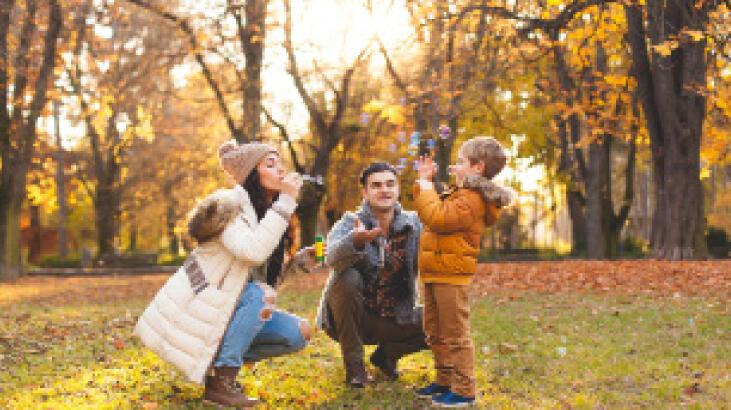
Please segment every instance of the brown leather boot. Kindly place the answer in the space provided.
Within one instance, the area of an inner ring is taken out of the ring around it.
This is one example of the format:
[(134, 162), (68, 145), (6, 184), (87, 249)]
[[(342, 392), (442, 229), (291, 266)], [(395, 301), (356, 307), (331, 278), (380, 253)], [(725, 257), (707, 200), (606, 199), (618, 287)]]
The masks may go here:
[(248, 397), (242, 393), (235, 380), (239, 371), (239, 367), (219, 367), (214, 369), (214, 375), (206, 379), (205, 390), (203, 400), (212, 403), (225, 406), (230, 406), (238, 408), (245, 408), (252, 407), (260, 403), (260, 400)]
[(362, 360), (358, 361), (345, 361), (346, 379), (346, 384), (351, 387), (358, 388), (364, 388), (368, 384), (372, 383), (373, 379), (367, 372), (364, 365)]

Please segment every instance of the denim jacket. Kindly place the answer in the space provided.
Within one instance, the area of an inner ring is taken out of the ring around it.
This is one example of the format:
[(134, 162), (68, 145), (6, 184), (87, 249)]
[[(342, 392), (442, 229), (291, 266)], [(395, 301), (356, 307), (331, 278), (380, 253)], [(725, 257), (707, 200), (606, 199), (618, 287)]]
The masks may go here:
[[(367, 201), (364, 201), (360, 208), (355, 212), (347, 212), (331, 229), (327, 239), (327, 251), (326, 264), (332, 269), (323, 291), (317, 317), (317, 324), (318, 328), (325, 330), (330, 328), (327, 301), (328, 295), (332, 284), (339, 274), (350, 268), (356, 269), (363, 277), (364, 281), (370, 281), (377, 274), (378, 258), (378, 249), (374, 241), (365, 245), (362, 250), (356, 249), (353, 243), (353, 231), (357, 217), (365, 227), (370, 229), (378, 224)], [(403, 300), (397, 301), (395, 312), (397, 324), (415, 324), (419, 319), (417, 303), (418, 295), (417, 279), (418, 273), (418, 252), (421, 224), (416, 213), (412, 211), (406, 211), (397, 203), (394, 210), (394, 217), (391, 228), (395, 232), (407, 232), (406, 255), (409, 280), (409, 290)]]

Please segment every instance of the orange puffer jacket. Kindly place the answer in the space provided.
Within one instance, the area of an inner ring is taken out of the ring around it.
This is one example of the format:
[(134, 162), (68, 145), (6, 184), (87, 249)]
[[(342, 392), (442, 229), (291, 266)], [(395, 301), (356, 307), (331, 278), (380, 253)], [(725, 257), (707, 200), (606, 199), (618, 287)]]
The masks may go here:
[(500, 209), (511, 201), (512, 193), (483, 177), (471, 176), (466, 178), (462, 187), (440, 196), (432, 189), (421, 189), (418, 183), (414, 189), (415, 207), (424, 226), (420, 242), (419, 262), (421, 280), (425, 283), (442, 283), (458, 285), (468, 285), (476, 271), (477, 259), (480, 249), (481, 237), (486, 227), (495, 222)]

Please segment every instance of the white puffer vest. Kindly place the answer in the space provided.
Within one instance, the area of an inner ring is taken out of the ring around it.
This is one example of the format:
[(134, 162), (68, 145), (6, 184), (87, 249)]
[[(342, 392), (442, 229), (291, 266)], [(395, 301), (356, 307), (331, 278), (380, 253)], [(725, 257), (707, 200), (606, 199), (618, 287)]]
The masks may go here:
[(294, 212), (296, 201), (283, 193), (259, 222), (246, 190), (239, 186), (232, 189), (219, 190), (210, 195), (199, 204), (194, 212), (216, 209), (204, 218), (212, 224), (220, 224), (223, 218), (227, 218), (222, 232), (212, 239), (200, 245), (194, 250), (181, 268), (169, 278), (140, 317), (135, 329), (143, 344), (183, 372), (190, 381), (202, 384), (216, 354), (241, 292), (248, 280), (250, 267), (263, 265), (276, 247), (287, 228), (289, 220), (285, 216)]

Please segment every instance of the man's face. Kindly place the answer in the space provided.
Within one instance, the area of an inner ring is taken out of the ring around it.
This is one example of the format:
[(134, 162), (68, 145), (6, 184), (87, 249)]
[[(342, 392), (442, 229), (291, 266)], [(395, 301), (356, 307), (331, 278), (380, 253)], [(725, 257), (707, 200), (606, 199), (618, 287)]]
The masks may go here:
[(399, 188), (397, 179), (393, 172), (387, 171), (371, 173), (367, 178), (365, 187), (363, 189), (363, 195), (373, 209), (383, 210), (393, 208), (398, 198)]

